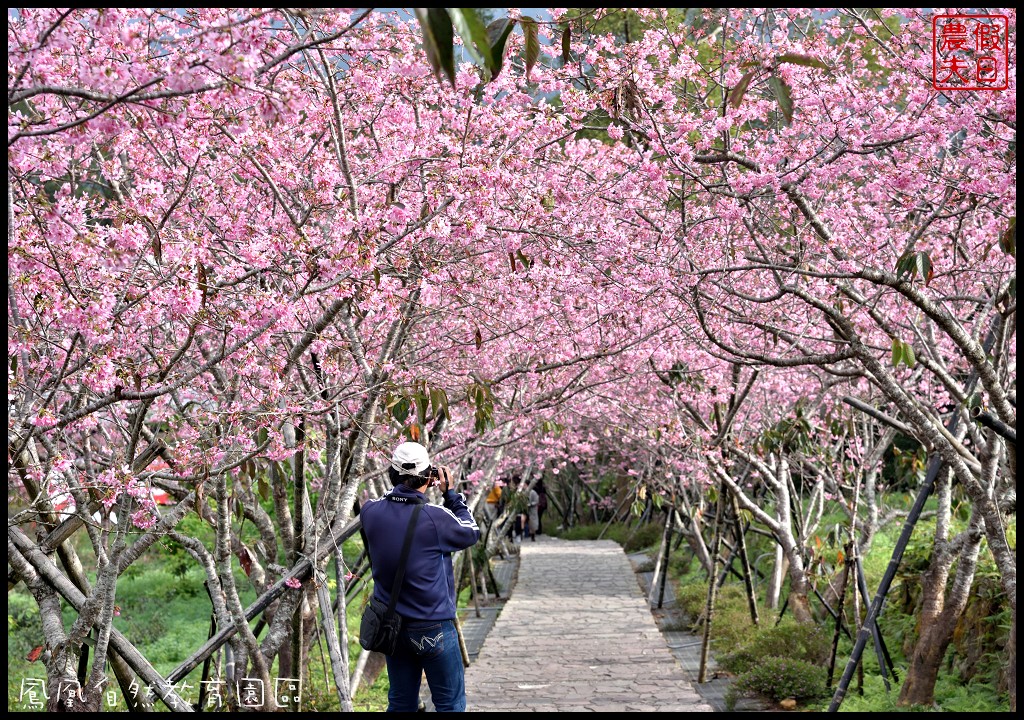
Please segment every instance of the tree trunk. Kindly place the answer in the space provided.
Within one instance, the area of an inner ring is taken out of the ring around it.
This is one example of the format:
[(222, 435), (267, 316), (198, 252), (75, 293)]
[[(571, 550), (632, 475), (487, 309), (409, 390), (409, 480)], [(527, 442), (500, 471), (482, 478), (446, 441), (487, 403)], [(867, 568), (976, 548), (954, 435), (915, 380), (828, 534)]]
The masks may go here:
[(800, 623), (814, 623), (814, 618), (810, 606), (808, 593), (809, 585), (806, 579), (802, 577), (798, 583), (793, 583), (793, 579), (791, 575), (791, 589), (788, 599), (789, 606), (795, 620)]
[(793, 512), (797, 499), (794, 492), (788, 456), (783, 451), (779, 457), (776, 490), (778, 526), (775, 530), (776, 536), (781, 546), (789, 567), (790, 592), (788, 598), (788, 604), (795, 620), (800, 623), (810, 623), (814, 621), (809, 602), (810, 585), (804, 564), (799, 536), (794, 537), (793, 532), (800, 520), (798, 513)]
[[(902, 706), (930, 706), (934, 704), (935, 684), (947, 649), (952, 640), (957, 623), (966, 606), (977, 560), (981, 534), (980, 530), (968, 542), (971, 547), (966, 547), (961, 555), (956, 580), (948, 601), (940, 613), (922, 611), (919, 623), (921, 630), (907, 670), (907, 675), (898, 699), (898, 704)], [(925, 592), (942, 594), (942, 589), (931, 588)], [(937, 602), (941, 606), (942, 602), (940, 597)]]
[[(902, 706), (930, 706), (934, 704), (935, 686), (942, 662), (958, 622), (967, 604), (972, 586), (984, 531), (980, 513), (975, 508), (968, 530), (952, 542), (947, 542), (944, 537), (937, 537), (930, 567), (921, 577), (922, 605), (918, 622), (919, 636), (911, 656), (906, 678), (897, 702)], [(949, 485), (947, 477), (939, 492), (939, 512), (949, 517)], [(949, 571), (954, 561), (958, 561), (954, 582), (946, 598), (946, 587)], [(941, 533), (944, 523), (940, 520), (935, 534)], [(952, 550), (957, 544), (961, 547), (959, 554)]]
[(778, 610), (780, 606), (781, 590), (786, 570), (786, 561), (781, 546), (776, 544), (773, 551), (774, 559), (766, 593), (766, 603), (769, 608), (773, 610)]

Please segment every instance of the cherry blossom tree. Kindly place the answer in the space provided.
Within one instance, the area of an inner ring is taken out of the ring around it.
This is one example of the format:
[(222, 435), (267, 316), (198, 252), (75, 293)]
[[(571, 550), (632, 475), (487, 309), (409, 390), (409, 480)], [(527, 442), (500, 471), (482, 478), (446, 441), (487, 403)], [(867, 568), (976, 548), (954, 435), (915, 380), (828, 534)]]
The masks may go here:
[[(1011, 608), (1015, 591), (1015, 561), (1004, 533), (1016, 466), (996, 428), (1012, 428), (1015, 421), (1015, 224), (1014, 143), (1015, 99), (1013, 92), (938, 92), (927, 72), (931, 58), (921, 43), (931, 32), (927, 15), (756, 10), (727, 13), (706, 11), (691, 43), (677, 40), (681, 29), (659, 10), (643, 13), (649, 28), (640, 39), (621, 48), (597, 40), (587, 56), (610, 119), (608, 134), (635, 149), (637, 173), (663, 185), (637, 217), (679, 245), (670, 292), (691, 302), (697, 323), (717, 353), (749, 365), (814, 368), (813, 374), (849, 377), (861, 397), (873, 386), (926, 449), (946, 463), (978, 509)], [(968, 442), (961, 442), (949, 428), (954, 415), (966, 424)], [(596, 112), (600, 93), (589, 96)]]
[[(9, 532), (10, 581), (22, 578), (44, 615), (52, 703), (90, 632), (98, 637), (83, 702), (95, 707), (107, 659), (123, 688), (137, 673), (174, 709), (185, 703), (112, 625), (118, 576), (165, 537), (182, 545), (204, 569), (218, 626), (229, 629), (235, 676), (304, 673), (314, 628), (336, 622), (322, 592), (331, 540), (351, 525), (358, 500), (383, 493), (382, 463), (400, 437), (422, 440), (445, 463), (462, 466), (470, 490), (513, 472), (574, 470), (596, 506), (656, 497), (687, 516), (690, 545), (709, 566), (706, 487), (717, 486), (772, 531), (788, 570), (795, 615), (809, 621), (808, 545), (827, 493), (845, 504), (864, 545), (875, 528), (877, 467), (894, 429), (921, 442), (974, 504), (970, 541), (956, 541), (935, 567), (936, 589), (950, 556), (969, 560), (981, 531), (1015, 609), (1015, 559), (1004, 535), (1015, 479), (1015, 78), (1006, 92), (938, 92), (929, 84), (928, 17), (912, 12), (761, 10), (671, 12), (641, 9), (626, 38), (580, 30), (584, 18), (557, 9), (541, 20), (513, 11), (485, 26), (471, 9), (413, 10), (9, 10), (9, 484), (21, 496)], [(233, 571), (239, 567), (266, 604), (262, 640), (250, 629)], [(345, 623), (339, 621), (331, 663), (342, 708), (350, 690)], [(84, 527), (97, 560), (94, 584), (69, 538)], [(184, 534), (177, 524), (193, 511), (207, 523), (213, 541)], [(785, 432), (801, 414), (816, 445), (794, 446)], [(80, 617), (66, 632), (55, 591), (73, 604)], [(620, 479), (603, 499), (596, 481), (605, 469)], [(806, 496), (790, 511), (794, 471)], [(177, 503), (164, 510), (154, 500), (159, 488)], [(293, 574), (310, 557), (311, 574)]]

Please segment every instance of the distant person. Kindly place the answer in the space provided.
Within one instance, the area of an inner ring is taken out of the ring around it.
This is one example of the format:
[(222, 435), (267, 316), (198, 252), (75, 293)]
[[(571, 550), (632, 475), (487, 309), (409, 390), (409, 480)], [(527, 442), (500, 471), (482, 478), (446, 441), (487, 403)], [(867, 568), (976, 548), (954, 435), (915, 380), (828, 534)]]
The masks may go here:
[(548, 499), (546, 490), (543, 479), (540, 479), (537, 483), (534, 488), (538, 494), (539, 500), (537, 507), (538, 515), (537, 534), (543, 534), (543, 516), (548, 504)]
[[(388, 712), (414, 712), (418, 710), (421, 679), (425, 673), (434, 707), (440, 712), (462, 712), (466, 710), (465, 671), (456, 623), (456, 585), (453, 572), (452, 553), (472, 546), (480, 539), (480, 531), (467, 506), (463, 495), (454, 491), (451, 471), (445, 466), (432, 467), (426, 447), (418, 443), (405, 441), (395, 449), (388, 472), (393, 488), (379, 499), (368, 501), (359, 512), (371, 563), (375, 597), (385, 604), (389, 602), (402, 547), (414, 504), (424, 503), (417, 522), (396, 607), (403, 620), (398, 649), (386, 658), (389, 683)], [(443, 506), (427, 504), (424, 493), (432, 481), (442, 493)]]
[(531, 541), (535, 541), (539, 525), (539, 508), (540, 496), (535, 488), (528, 488), (528, 494), (526, 520), (525, 530), (529, 533)]
[(491, 486), (490, 491), (485, 500), (485, 514), (489, 522), (493, 522), (496, 517), (500, 514), (500, 510), (502, 494), (502, 488), (496, 483)]

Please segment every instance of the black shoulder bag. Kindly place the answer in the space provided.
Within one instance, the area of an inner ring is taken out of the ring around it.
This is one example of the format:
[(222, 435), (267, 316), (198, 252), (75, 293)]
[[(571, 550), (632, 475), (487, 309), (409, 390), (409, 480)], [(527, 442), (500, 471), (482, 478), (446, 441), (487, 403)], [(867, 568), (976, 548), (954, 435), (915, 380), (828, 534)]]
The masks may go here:
[(390, 655), (396, 651), (403, 618), (394, 610), (402, 586), (412, 538), (418, 516), (422, 508), (422, 500), (407, 500), (416, 503), (408, 525), (389, 602), (387, 605), (372, 595), (362, 614), (359, 635), (360, 644), (364, 649)]

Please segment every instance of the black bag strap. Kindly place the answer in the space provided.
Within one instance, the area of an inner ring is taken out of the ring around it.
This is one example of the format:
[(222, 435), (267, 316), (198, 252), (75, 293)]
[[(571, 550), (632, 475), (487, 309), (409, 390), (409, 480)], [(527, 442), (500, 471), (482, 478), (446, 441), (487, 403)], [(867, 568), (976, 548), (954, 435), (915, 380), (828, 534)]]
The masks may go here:
[(389, 602), (388, 611), (390, 613), (394, 611), (404, 578), (405, 570), (417, 519), (419, 514), (422, 509), (422, 501), (412, 501), (416, 503), (406, 531), (406, 532), (395, 578)]

